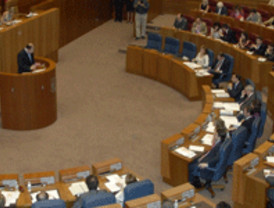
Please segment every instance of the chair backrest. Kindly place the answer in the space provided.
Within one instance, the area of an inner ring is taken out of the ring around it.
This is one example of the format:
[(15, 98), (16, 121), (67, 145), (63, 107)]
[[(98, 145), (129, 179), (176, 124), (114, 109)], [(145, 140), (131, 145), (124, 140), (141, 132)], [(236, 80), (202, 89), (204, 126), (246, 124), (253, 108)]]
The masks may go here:
[(253, 121), (251, 133), (247, 141), (246, 146), (243, 150), (243, 154), (247, 154), (251, 152), (253, 152), (253, 151), (255, 147), (257, 137), (258, 139), (258, 135), (259, 127), (261, 122), (261, 118), (257, 117), (259, 118), (255, 118), (255, 120)]
[(51, 200), (39, 201), (35, 202), (37, 203), (32, 204), (32, 208), (66, 208), (66, 205), (64, 201), (60, 199), (56, 199), (55, 200)]
[(165, 47), (163, 52), (165, 53), (169, 53), (174, 55), (178, 55), (180, 44), (179, 40), (171, 37), (166, 37), (165, 40)]
[(250, 85), (253, 86), (254, 90), (255, 88), (256, 87), (254, 82), (250, 79), (246, 79), (245, 82), (246, 85)]
[(107, 192), (99, 192), (95, 194), (88, 197), (83, 198), (83, 208), (89, 208), (101, 206), (112, 204), (116, 203), (116, 199), (114, 195), (114, 194)]
[(229, 62), (230, 63), (228, 72), (222, 79), (222, 81), (229, 81), (231, 80), (234, 64), (234, 57), (232, 57), (232, 56), (228, 54), (224, 54), (225, 57)]
[(211, 68), (214, 62), (214, 53), (211, 49), (207, 49), (209, 58), (209, 66), (211, 66)]
[(216, 169), (213, 175), (212, 180), (213, 181), (218, 181), (224, 174), (226, 172), (228, 159), (230, 153), (232, 149), (232, 142), (230, 138), (227, 138), (222, 145), (220, 149), (220, 155), (218, 163), (216, 165)]
[(154, 184), (148, 179), (141, 181), (130, 184), (125, 187), (124, 192), (124, 202), (138, 198), (153, 194), (154, 194)]
[(242, 153), (245, 143), (247, 139), (247, 129), (243, 126), (241, 126), (233, 132), (232, 137), (232, 149), (229, 156), (228, 162), (228, 166), (229, 166), (233, 165), (234, 161), (238, 160), (242, 155)]
[(266, 122), (267, 112), (267, 107), (266, 103), (262, 102), (260, 115), (261, 121), (258, 133), (258, 136), (257, 137), (259, 138), (263, 135), (265, 122)]
[(184, 56), (188, 57), (190, 61), (191, 60), (194, 58), (195, 58), (197, 52), (197, 48), (195, 44), (191, 42), (187, 41), (184, 41), (183, 44), (183, 48), (181, 56), (183, 57)]
[(262, 95), (260, 91), (256, 90), (255, 92), (255, 96), (257, 100), (258, 99), (261, 103), (262, 101)]
[(155, 50), (161, 51), (162, 45), (162, 36), (156, 33), (150, 33), (152, 32), (148, 33), (148, 41), (146, 47), (146, 48), (153, 49), (157, 49)]

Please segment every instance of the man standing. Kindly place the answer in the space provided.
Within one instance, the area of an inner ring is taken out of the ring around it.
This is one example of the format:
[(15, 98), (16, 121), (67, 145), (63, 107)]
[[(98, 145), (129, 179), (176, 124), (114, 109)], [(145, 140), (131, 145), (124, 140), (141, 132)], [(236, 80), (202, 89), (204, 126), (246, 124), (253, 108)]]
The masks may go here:
[(136, 32), (136, 40), (140, 39), (140, 38), (144, 39), (145, 38), (146, 28), (147, 18), (147, 14), (149, 7), (149, 5), (148, 0), (135, 0), (134, 3), (134, 7), (136, 12), (135, 16)]
[(123, 15), (122, 16), (123, 6), (123, 2), (124, 4), (123, 0), (114, 0), (115, 14), (115, 21), (123, 22), (122, 21)]
[(29, 72), (35, 70), (36, 66), (34, 58), (34, 45), (32, 43), (28, 43), (25, 48), (20, 51), (17, 56), (18, 68), (18, 73)]

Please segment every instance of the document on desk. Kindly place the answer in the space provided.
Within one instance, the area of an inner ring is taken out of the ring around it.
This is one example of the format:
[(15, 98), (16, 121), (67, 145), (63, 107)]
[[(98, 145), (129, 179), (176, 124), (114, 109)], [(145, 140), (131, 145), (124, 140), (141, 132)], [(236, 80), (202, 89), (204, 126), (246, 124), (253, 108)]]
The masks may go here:
[(210, 74), (207, 70), (203, 69), (199, 70), (196, 71), (196, 76), (201, 77), (205, 76), (209, 76)]
[(202, 68), (202, 66), (198, 64), (191, 62), (184, 62), (182, 63), (192, 69)]
[(267, 156), (266, 159), (267, 162), (274, 163), (274, 156)]
[(204, 146), (194, 145), (190, 145), (188, 149), (195, 152), (204, 152)]
[(206, 134), (201, 140), (202, 143), (206, 145), (212, 146), (213, 142), (213, 139), (214, 135), (210, 134)]
[(1, 191), (1, 192), (5, 197), (6, 201), (5, 203), (5, 207), (9, 207), (12, 204), (16, 204), (16, 202), (20, 194), (20, 192), (18, 191)]
[(220, 116), (221, 119), (225, 122), (225, 126), (228, 128), (231, 126), (235, 127), (239, 127), (241, 125), (240, 121), (239, 123), (237, 117), (233, 116)]
[(224, 89), (212, 89), (211, 92), (215, 94), (220, 93), (226, 93)]
[(213, 108), (218, 109), (224, 108), (223, 102), (214, 102), (213, 104)]
[(120, 191), (121, 187), (125, 187), (126, 186), (125, 181), (126, 176), (121, 177), (117, 174), (113, 174), (106, 176), (106, 177), (108, 181), (108, 182), (105, 183), (106, 187), (112, 192), (115, 192)]
[[(60, 197), (57, 189), (53, 189), (55, 190), (46, 190), (47, 194), (48, 192), (49, 198), (50, 200), (55, 199), (60, 199)], [(40, 191), (35, 192), (31, 193), (32, 204), (33, 203), (35, 203), (37, 201), (36, 196), (36, 195), (40, 193)]]
[(183, 157), (192, 158), (196, 156), (196, 155), (197, 154), (192, 151), (184, 147), (180, 147), (176, 149), (175, 148), (175, 152), (179, 154), (185, 156)]
[(234, 112), (235, 111), (225, 109), (224, 110), (220, 110), (220, 115), (229, 116), (233, 116)]
[(223, 105), (226, 110), (239, 111), (240, 111), (240, 107), (239, 103), (233, 102), (226, 102), (224, 103), (223, 104)]
[(215, 131), (215, 127), (213, 123), (214, 122), (209, 122), (206, 129), (206, 132), (210, 133), (214, 133)]
[(274, 170), (272, 169), (264, 169), (263, 172), (265, 177), (274, 176)]
[(105, 185), (112, 193), (115, 192), (121, 191), (119, 190), (122, 188), (115, 183), (111, 181), (107, 182), (106, 181)]
[(42, 72), (46, 70), (46, 68), (41, 68), (43, 69), (38, 69), (31, 72), (33, 73), (37, 73)]
[(87, 186), (85, 182), (83, 181), (79, 182), (75, 182), (70, 184), (72, 185), (69, 186), (69, 189), (72, 194), (72, 195), (77, 196), (78, 196), (89, 191)]
[(227, 93), (225, 92), (223, 93), (217, 93), (214, 95), (218, 98), (227, 98), (231, 96)]

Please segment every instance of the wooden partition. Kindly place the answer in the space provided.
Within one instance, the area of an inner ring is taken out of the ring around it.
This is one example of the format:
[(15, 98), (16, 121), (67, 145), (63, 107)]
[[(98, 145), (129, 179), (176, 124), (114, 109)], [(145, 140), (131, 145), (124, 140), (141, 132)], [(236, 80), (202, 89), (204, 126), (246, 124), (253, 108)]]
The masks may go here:
[[(270, 115), (273, 121), (274, 121), (274, 92), (273, 94), (274, 90), (274, 72), (270, 72), (267, 77), (268, 79), (268, 90), (269, 94), (268, 92), (267, 106), (268, 110), (270, 113)], [(274, 132), (274, 127), (273, 129)], [(274, 124), (272, 125), (274, 126)]]
[(58, 60), (59, 36), (59, 10), (55, 8), (42, 12), (37, 16), (22, 19), (22, 22), (11, 26), (4, 27), (4, 29), (0, 31), (0, 72), (18, 73), (17, 59), (17, 55), (26, 45), (26, 44), (31, 42), (34, 43), (36, 56), (41, 56), (50, 58), (56, 61)]
[(49, 125), (54, 122), (57, 118), (56, 88), (55, 67), (55, 63), (49, 59), (43, 58), (36, 58), (36, 61), (45, 63), (47, 67), (45, 71), (37, 73), (26, 73), (22, 74), (14, 73), (0, 73), (1, 104), (2, 126), (4, 128), (16, 130), (27, 130), (41, 128)]

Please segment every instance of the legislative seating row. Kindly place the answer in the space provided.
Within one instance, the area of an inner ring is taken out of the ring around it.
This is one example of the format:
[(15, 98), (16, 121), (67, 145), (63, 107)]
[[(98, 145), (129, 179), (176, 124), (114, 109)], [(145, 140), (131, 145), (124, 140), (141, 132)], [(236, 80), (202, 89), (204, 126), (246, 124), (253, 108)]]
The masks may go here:
[(234, 45), (218, 40), (205, 36), (194, 34), (188, 31), (177, 30), (173, 28), (165, 27), (160, 27), (159, 33), (162, 37), (162, 49), (166, 46), (164, 41), (166, 37), (173, 37), (180, 40), (180, 44), (179, 55), (182, 51), (183, 42), (187, 41), (191, 42), (195, 44), (198, 49), (203, 45), (207, 48), (211, 49), (214, 54), (225, 53), (231, 55), (234, 59), (234, 63), (233, 72), (241, 76), (245, 79), (251, 79), (256, 85), (258, 89), (263, 89), (261, 88), (268, 85), (268, 74), (272, 71), (272, 67), (273, 63), (268, 61), (262, 62), (258, 60), (259, 56), (247, 54), (246, 51), (239, 48), (234, 47)]
[(244, 21), (240, 21), (234, 18), (226, 16), (219, 15), (214, 13), (205, 13), (201, 11), (194, 9), (195, 10), (191, 10), (190, 15), (184, 15), (187, 20), (188, 18), (188, 22), (192, 23), (195, 19), (195, 18), (199, 17), (207, 23), (208, 28), (213, 25), (214, 22), (218, 22), (222, 24), (228, 24), (235, 33), (237, 38), (238, 36), (239, 38), (239, 33), (244, 31), (248, 33), (253, 42), (255, 37), (262, 37), (266, 42), (267, 43), (271, 43), (273, 40), (274, 30), (263, 25), (257, 24), (252, 22)]

